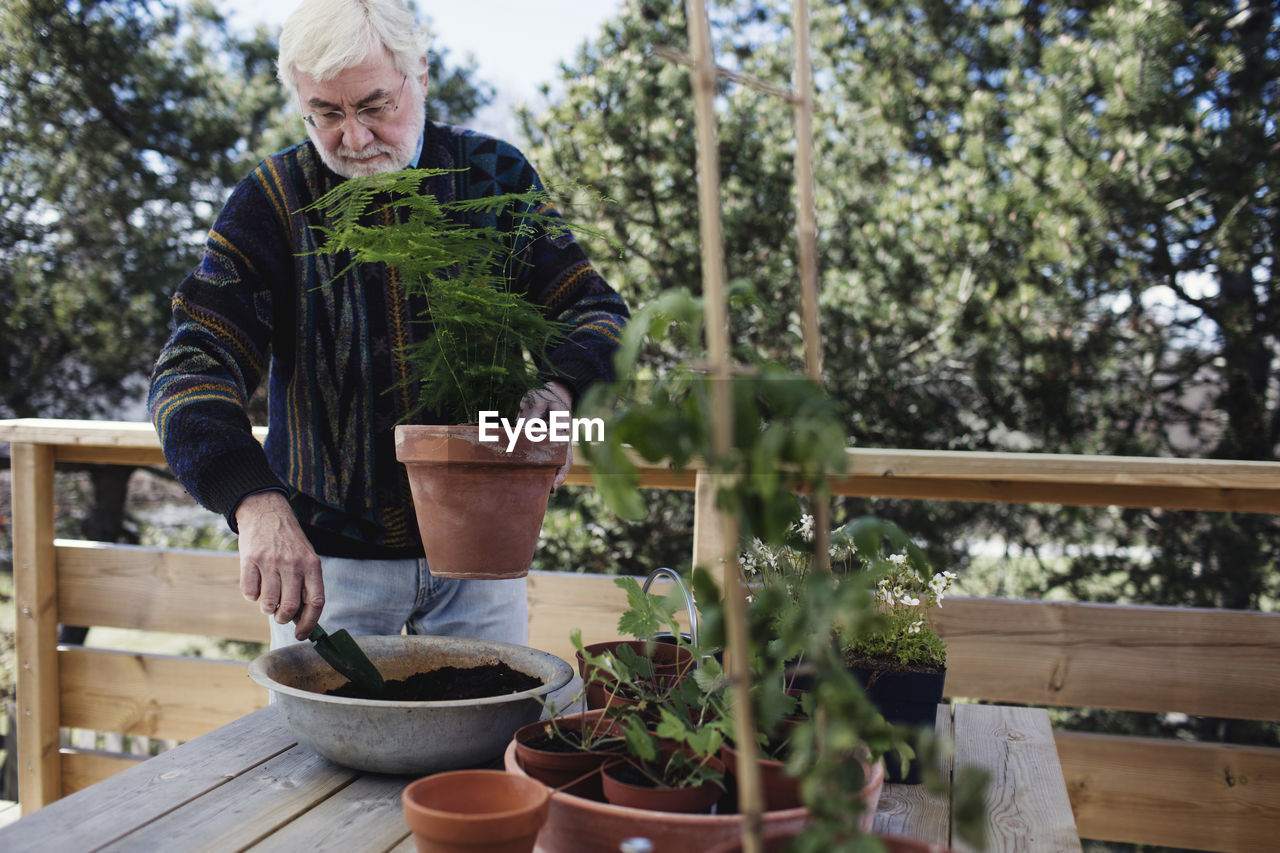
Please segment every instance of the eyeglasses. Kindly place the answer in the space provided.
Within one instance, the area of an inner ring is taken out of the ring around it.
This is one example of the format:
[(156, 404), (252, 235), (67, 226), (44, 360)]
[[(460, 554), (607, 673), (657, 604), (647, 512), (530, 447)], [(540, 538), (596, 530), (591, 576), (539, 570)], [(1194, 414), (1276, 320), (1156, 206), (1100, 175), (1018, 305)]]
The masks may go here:
[[(395, 103), (391, 103), (361, 108), (354, 112), (354, 118), (365, 127), (375, 127), (391, 117), (398, 109), (399, 102), (407, 79), (407, 74), (402, 80), (402, 84)], [(348, 117), (347, 113), (341, 110), (309, 113), (302, 118), (314, 128), (323, 131), (336, 131), (344, 125)]]

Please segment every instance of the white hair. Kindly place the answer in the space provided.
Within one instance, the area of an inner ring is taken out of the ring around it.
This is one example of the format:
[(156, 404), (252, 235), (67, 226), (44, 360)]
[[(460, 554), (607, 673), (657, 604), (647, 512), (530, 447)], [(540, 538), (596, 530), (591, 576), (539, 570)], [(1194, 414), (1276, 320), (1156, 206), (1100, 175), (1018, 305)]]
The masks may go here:
[(384, 49), (390, 54), (398, 70), (406, 76), (415, 77), (422, 73), (421, 61), (427, 50), (427, 34), (401, 0), (303, 0), (285, 22), (280, 36), (277, 74), (282, 84), (291, 92), (297, 90), (297, 73), (302, 72), (318, 80), (331, 79), (346, 69), (359, 64)]

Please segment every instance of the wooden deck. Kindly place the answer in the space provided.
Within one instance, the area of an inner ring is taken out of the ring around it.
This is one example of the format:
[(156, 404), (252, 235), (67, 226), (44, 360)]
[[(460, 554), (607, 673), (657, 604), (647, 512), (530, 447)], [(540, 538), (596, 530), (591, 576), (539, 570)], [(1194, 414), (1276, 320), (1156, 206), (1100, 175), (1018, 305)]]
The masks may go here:
[[(265, 623), (237, 594), (238, 562), (234, 554), (166, 551), (53, 538), (53, 469), (59, 461), (163, 465), (150, 425), (91, 422), (8, 421), (0, 423), (0, 441), (11, 441), (14, 473), (14, 543), (17, 590), (20, 718), (34, 721), (19, 731), (23, 808), (27, 812), (137, 761), (133, 758), (60, 748), (60, 728), (73, 727), (186, 740), (242, 716), (265, 703), (265, 694), (248, 680), (241, 664), (82, 649), (57, 649), (56, 623), (98, 625), (150, 631), (191, 631), (230, 639), (265, 640)], [(957, 598), (938, 611), (938, 624), (950, 650), (947, 696), (1032, 706), (1104, 708), (1263, 720), (1280, 717), (1280, 614), (1251, 612)], [(1280, 750), (1057, 731), (1054, 737), (1081, 837), (1212, 850), (1265, 850), (1280, 836)], [(851, 474), (836, 483), (837, 494), (935, 499), (1192, 508), (1222, 511), (1280, 512), (1280, 463), (1069, 457), (1040, 454), (980, 454), (850, 449)], [(568, 627), (579, 625), (588, 641), (613, 637), (625, 599), (609, 578), (556, 573), (530, 576), (531, 644), (568, 658)], [(679, 472), (648, 465), (642, 474), (647, 488), (693, 489), (703, 507), (706, 481), (699, 470)], [(579, 465), (572, 482), (590, 484), (590, 473)]]

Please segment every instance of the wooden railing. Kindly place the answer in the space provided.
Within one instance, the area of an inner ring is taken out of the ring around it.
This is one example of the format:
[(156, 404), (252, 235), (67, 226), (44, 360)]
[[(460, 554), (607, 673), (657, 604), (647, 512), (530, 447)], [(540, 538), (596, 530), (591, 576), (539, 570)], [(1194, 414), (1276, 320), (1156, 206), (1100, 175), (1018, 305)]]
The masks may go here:
[[(164, 465), (152, 428), (145, 424), (23, 420), (0, 422), (0, 440), (11, 444), (18, 653), (18, 744), (21, 802), (26, 812), (101, 778), (137, 758), (60, 747), (60, 729), (70, 727), (185, 740), (264, 705), (266, 697), (238, 663), (57, 646), (57, 623), (193, 633), (238, 640), (266, 640), (265, 620), (237, 593), (238, 562), (235, 554), (151, 549), (54, 539), (54, 468), (59, 462)], [(1059, 707), (1084, 707), (1262, 720), (1280, 719), (1280, 613), (953, 598), (937, 614), (949, 650), (948, 697)], [(1057, 731), (1056, 742), (1082, 837), (1213, 850), (1265, 850), (1280, 836), (1280, 749)], [(1280, 513), (1280, 463), (850, 449), (849, 474), (835, 482), (836, 494), (924, 499), (1132, 506)], [(612, 637), (625, 600), (608, 577), (536, 572), (530, 578), (530, 644), (569, 658), (568, 627), (579, 626), (588, 640)], [(715, 553), (703, 531), (708, 495), (703, 473), (645, 466), (645, 488), (695, 490), (695, 552)], [(589, 471), (577, 466), (569, 482), (590, 485)]]

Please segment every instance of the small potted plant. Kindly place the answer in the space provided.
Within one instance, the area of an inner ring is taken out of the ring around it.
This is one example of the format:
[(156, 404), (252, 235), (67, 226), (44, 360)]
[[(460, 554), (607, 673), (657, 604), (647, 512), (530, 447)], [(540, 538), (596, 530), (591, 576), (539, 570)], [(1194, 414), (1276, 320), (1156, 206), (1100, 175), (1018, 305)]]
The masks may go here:
[[(609, 712), (621, 727), (626, 745), (626, 759), (604, 766), (603, 794), (613, 804), (665, 812), (706, 812), (719, 801), (724, 790), (725, 767), (719, 757), (724, 731), (716, 718), (700, 715), (690, 720), (686, 703), (679, 703), (674, 707), (666, 704), (658, 708), (659, 721), (655, 728), (636, 706), (619, 706)], [(691, 680), (671, 695), (686, 693)]]
[(634, 704), (645, 697), (652, 701), (668, 694), (693, 668), (695, 656), (688, 636), (680, 631), (675, 615), (677, 604), (672, 598), (646, 594), (634, 577), (619, 577), (614, 583), (627, 593), (628, 608), (619, 619), (618, 632), (634, 638), (584, 644), (579, 630), (571, 630), (570, 639), (575, 646), (578, 671), (583, 680), (586, 705), (591, 710), (619, 704)]
[(553, 716), (527, 725), (516, 731), (514, 736), (516, 756), (525, 772), (552, 788), (578, 796), (599, 800), (603, 799), (600, 772), (605, 763), (618, 757), (624, 747), (620, 727), (600, 709), (561, 717)]
[[(808, 716), (799, 692), (787, 687), (784, 680), (756, 676), (753, 680), (751, 692), (756, 730), (756, 759), (759, 769), (765, 809), (772, 810), (794, 808), (803, 805), (799, 776), (786, 767), (795, 728)], [(739, 763), (739, 753), (732, 736), (733, 728), (729, 726), (728, 735), (722, 749), (722, 757), (732, 776)], [(730, 697), (726, 696), (726, 703), (731, 709)]]
[[(564, 327), (511, 287), (532, 239), (557, 240), (567, 231), (559, 217), (544, 212), (548, 194), (540, 190), (444, 203), (419, 188), (445, 171), (421, 168), (347, 180), (310, 206), (326, 217), (320, 254), (353, 264), (385, 263), (402, 286), (413, 324), (422, 322), (429, 333), (407, 334), (398, 352), (406, 369), (393, 393), (402, 394), (406, 416), (395, 432), (397, 458), (407, 466), (425, 554), (433, 574), (444, 577), (508, 578), (525, 576), (531, 562), (555, 472), (566, 460), (568, 441), (552, 441), (544, 428), (522, 429), (517, 416), (524, 398), (556, 377), (549, 367), (548, 353), (564, 339)], [(424, 411), (446, 419), (442, 426), (410, 423)]]
[[(942, 701), (946, 671), (946, 647), (929, 618), (929, 610), (939, 607), (957, 575), (951, 571), (933, 572), (926, 556), (895, 523), (871, 516), (856, 519), (832, 533), (830, 539), (831, 571), (837, 583), (856, 579), (860, 589), (870, 589), (875, 617), (835, 632), (842, 664), (852, 673), (887, 720), (911, 732), (914, 741), (921, 729), (933, 730), (938, 704)], [(790, 543), (774, 550), (757, 541), (740, 558), (747, 576), (792, 591), (809, 574), (811, 563), (804, 551), (804, 543), (812, 540), (812, 517), (805, 515), (793, 529)], [(904, 761), (889, 761), (888, 781), (918, 785), (922, 780), (922, 763), (912, 750), (904, 750)], [(803, 660), (792, 670), (788, 685), (803, 688), (810, 683)], [(784, 600), (780, 608), (794, 605)]]
[[(678, 605), (673, 598), (647, 594), (633, 577), (621, 577), (614, 582), (627, 593), (629, 607), (619, 619), (619, 631), (638, 639), (584, 645), (578, 628), (570, 632), (576, 648), (586, 696), (600, 695), (603, 718), (610, 720), (625, 743), (622, 759), (603, 767), (603, 797), (612, 803), (660, 811), (705, 812), (719, 799), (724, 789), (724, 767), (719, 758), (724, 722), (712, 691), (704, 690), (705, 678), (693, 669), (701, 650), (691, 647), (689, 637), (681, 631), (675, 615)], [(672, 642), (660, 642), (653, 638), (662, 633)]]
[[(861, 681), (869, 697), (889, 722), (917, 731), (932, 730), (945, 687), (947, 655), (945, 645), (929, 617), (929, 611), (940, 606), (957, 575), (951, 571), (933, 572), (919, 549), (906, 547), (887, 556), (880, 548), (867, 553), (856, 552), (876, 579), (874, 599), (882, 619), (859, 635), (842, 642), (843, 664)], [(863, 539), (868, 550), (885, 541), (903, 541), (899, 531), (873, 518), (854, 523), (850, 537)], [(922, 762), (914, 757), (904, 771), (900, 765), (890, 767), (889, 781), (916, 785), (922, 781)]]

